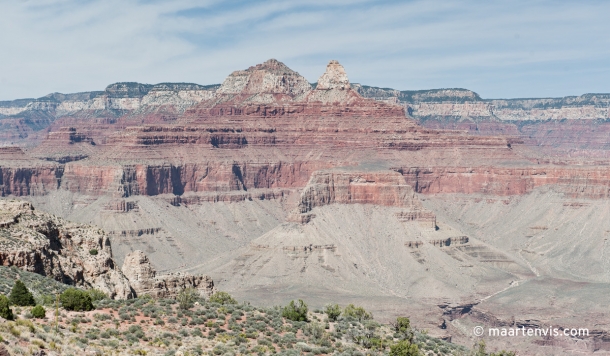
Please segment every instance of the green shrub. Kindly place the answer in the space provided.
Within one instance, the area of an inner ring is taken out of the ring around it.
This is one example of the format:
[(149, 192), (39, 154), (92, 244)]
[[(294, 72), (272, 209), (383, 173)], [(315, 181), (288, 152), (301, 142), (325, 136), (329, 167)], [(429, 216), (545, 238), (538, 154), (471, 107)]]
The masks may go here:
[(95, 302), (103, 300), (108, 299), (108, 297), (105, 293), (100, 290), (96, 289), (91, 289), (87, 291), (93, 303), (94, 302)]
[(32, 306), (36, 305), (34, 298), (32, 294), (21, 280), (16, 280), (16, 281), (10, 293), (9, 300), (12, 305), (21, 306)]
[(329, 320), (332, 321), (336, 321), (339, 316), (340, 316), (342, 311), (341, 310), (340, 306), (337, 304), (329, 304), (325, 306), (325, 312), (327, 315)]
[(356, 319), (361, 322), (361, 321), (366, 320), (372, 319), (372, 314), (368, 312), (363, 308), (362, 307), (358, 307), (352, 304), (349, 304), (343, 311), (343, 316), (348, 317)]
[(39, 305), (38, 305), (34, 307), (31, 312), (33, 317), (38, 319), (42, 319), (45, 318), (46, 314), (46, 312), (43, 306)]
[(403, 340), (389, 347), (390, 349), (389, 356), (419, 356), (420, 354), (419, 350), (417, 345), (413, 344), (406, 340)]
[(403, 340), (407, 340), (412, 343), (413, 341), (414, 335), (413, 331), (411, 327), (409, 318), (405, 317), (397, 317), (396, 323), (392, 323), (395, 333), (399, 335), (399, 338)]
[(96, 249), (92, 249), (89, 251), (90, 255), (94, 255), (92, 256), (98, 255), (98, 250)]
[(192, 308), (196, 300), (199, 296), (199, 294), (196, 289), (192, 288), (186, 288), (179, 292), (179, 293), (176, 299), (178, 301), (179, 307), (180, 309), (185, 310)]
[(215, 293), (209, 298), (209, 302), (213, 303), (224, 304), (222, 305), (231, 304), (237, 304), (237, 302), (229, 293), (220, 291)]
[(288, 320), (297, 321), (302, 321), (307, 322), (307, 316), (308, 308), (306, 304), (303, 300), (299, 299), (297, 303), (293, 300), (287, 306), (282, 309), (282, 316)]
[(12, 311), (10, 308), (9, 304), (9, 300), (6, 296), (2, 295), (0, 295), (0, 317), (1, 317), (7, 320), (13, 320), (14, 318)]
[(62, 307), (68, 310), (81, 311), (89, 311), (94, 309), (90, 295), (86, 292), (75, 288), (69, 288), (60, 295), (60, 300)]

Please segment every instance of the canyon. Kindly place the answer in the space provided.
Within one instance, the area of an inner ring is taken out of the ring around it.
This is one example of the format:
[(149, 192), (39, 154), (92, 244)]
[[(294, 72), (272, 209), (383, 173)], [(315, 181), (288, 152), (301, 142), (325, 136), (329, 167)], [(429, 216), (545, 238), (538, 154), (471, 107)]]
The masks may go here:
[[(610, 172), (607, 131), (610, 94), (593, 94), (555, 99), (487, 100), (466, 89), (399, 91), (350, 83), (344, 67), (332, 60), (315, 85), (279, 61), (273, 60), (234, 72), (220, 85), (115, 83), (98, 92), (49, 95), (43, 98), (0, 102), (0, 193), (3, 197), (25, 199), (39, 211), (103, 229), (112, 245), (114, 263), (129, 267), (111, 269), (128, 280), (135, 292), (169, 297), (188, 285), (207, 295), (216, 289), (230, 292), (239, 299), (272, 305), (301, 297), (319, 308), (328, 302), (356, 303), (384, 318), (408, 314), (416, 325), (436, 336), (471, 345), (473, 325), (519, 325), (527, 323), (573, 327), (581, 320), (592, 321), (595, 333), (584, 339), (525, 341), (514, 344), (524, 350), (578, 351), (583, 353), (610, 352), (608, 312), (600, 307), (610, 301), (604, 291), (610, 284), (610, 270), (605, 253), (609, 218)], [(567, 312), (573, 300), (584, 306), (576, 316)]]

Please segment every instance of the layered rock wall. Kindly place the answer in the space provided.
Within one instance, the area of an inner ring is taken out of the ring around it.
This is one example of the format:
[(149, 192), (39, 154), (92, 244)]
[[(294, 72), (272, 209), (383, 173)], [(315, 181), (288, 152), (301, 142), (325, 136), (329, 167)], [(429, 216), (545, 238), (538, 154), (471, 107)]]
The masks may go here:
[(402, 221), (419, 221), (428, 225), (433, 229), (436, 225), (436, 219), (433, 213), (423, 208), (416, 196), (412, 187), (406, 183), (404, 177), (397, 172), (387, 171), (379, 171), (369, 172), (357, 171), (325, 170), (314, 173), (302, 193), (298, 206), (289, 218), (290, 220), (305, 223), (310, 221), (315, 215), (309, 214), (314, 208), (332, 204), (369, 204), (389, 207), (402, 208), (394, 214)]
[(463, 193), (468, 194), (481, 193), (505, 196), (526, 194), (539, 186), (551, 186), (555, 190), (569, 197), (578, 198), (607, 199), (610, 195), (610, 167), (587, 168), (561, 167), (514, 167), (510, 168), (494, 167), (432, 167), (428, 168), (407, 167), (395, 169), (403, 174), (408, 184), (414, 187), (417, 192), (426, 194), (447, 193)]

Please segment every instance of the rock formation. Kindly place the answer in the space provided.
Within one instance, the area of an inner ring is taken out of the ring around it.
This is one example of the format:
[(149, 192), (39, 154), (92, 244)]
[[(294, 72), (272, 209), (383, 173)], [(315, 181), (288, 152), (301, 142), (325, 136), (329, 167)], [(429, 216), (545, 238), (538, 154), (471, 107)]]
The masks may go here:
[(187, 288), (194, 288), (204, 297), (211, 295), (214, 291), (214, 283), (210, 277), (202, 275), (198, 275), (194, 276), (187, 273), (181, 273), (158, 276), (155, 270), (150, 263), (149, 259), (142, 251), (136, 250), (126, 256), (122, 267), (122, 271), (129, 280), (133, 288), (138, 296), (146, 295), (150, 295), (155, 298), (164, 298), (175, 297), (181, 291)]
[(610, 147), (610, 141), (607, 134), (610, 129), (610, 125), (607, 121), (610, 117), (610, 94), (588, 94), (558, 98), (504, 99), (483, 99), (477, 94), (469, 90), (461, 89), (444, 89), (413, 91), (402, 91), (364, 86), (355, 83), (354, 88), (362, 96), (384, 102), (390, 102), (404, 107), (407, 113), (425, 127), (439, 129), (464, 130), (475, 135), (505, 135), (517, 138), (527, 145), (548, 154), (574, 157), (575, 153), (581, 158), (600, 156), (604, 156), (603, 151)]
[(335, 169), (335, 170), (318, 171), (313, 173), (311, 179), (303, 190), (298, 206), (291, 216), (291, 220), (301, 222), (309, 222), (314, 216), (310, 212), (316, 207), (334, 204), (369, 204), (389, 207), (402, 208), (393, 213), (405, 221), (417, 221), (432, 229), (436, 227), (434, 213), (422, 207), (412, 187), (406, 183), (404, 177), (397, 172), (387, 171), (364, 171)]
[(70, 223), (46, 213), (35, 211), (29, 202), (0, 200), (0, 266), (15, 266), (25, 270), (47, 276), (68, 284), (99, 289), (112, 298), (126, 299), (134, 296), (128, 280), (115, 266), (108, 237), (98, 228)]

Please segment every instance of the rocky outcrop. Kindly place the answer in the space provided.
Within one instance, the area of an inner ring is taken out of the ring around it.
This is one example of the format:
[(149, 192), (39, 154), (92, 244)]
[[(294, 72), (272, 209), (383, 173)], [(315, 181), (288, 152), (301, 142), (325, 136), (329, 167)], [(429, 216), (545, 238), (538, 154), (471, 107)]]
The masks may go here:
[(74, 224), (46, 213), (35, 211), (29, 202), (0, 200), (0, 266), (15, 266), (24, 270), (44, 275), (68, 284), (99, 289), (112, 298), (124, 299), (133, 297), (134, 295), (127, 279), (115, 265), (108, 237), (100, 230), (91, 226)]
[(194, 288), (204, 297), (211, 295), (214, 291), (214, 284), (211, 278), (205, 275), (175, 274), (164, 275), (158, 276), (155, 270), (152, 266), (148, 258), (142, 251), (136, 250), (125, 257), (122, 270), (125, 275), (129, 280), (137, 295), (150, 295), (155, 298), (162, 298), (175, 297), (181, 291), (187, 288)]
[(289, 220), (306, 223), (316, 216), (311, 213), (314, 208), (332, 204), (368, 204), (391, 207), (400, 208), (395, 214), (401, 221), (418, 221), (432, 228), (436, 227), (436, 218), (432, 212), (422, 207), (413, 190), (399, 173), (391, 171), (370, 171), (340, 170), (336, 169), (315, 172), (302, 192), (299, 204), (295, 211), (290, 215)]

